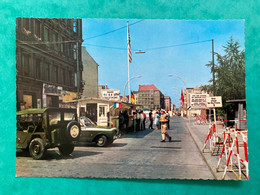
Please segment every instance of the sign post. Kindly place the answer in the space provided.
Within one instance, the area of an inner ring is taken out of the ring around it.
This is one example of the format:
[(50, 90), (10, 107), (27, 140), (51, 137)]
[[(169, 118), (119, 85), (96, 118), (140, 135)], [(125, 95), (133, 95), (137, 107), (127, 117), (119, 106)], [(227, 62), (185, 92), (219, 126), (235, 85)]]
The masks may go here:
[(214, 108), (218, 107), (222, 107), (222, 97), (220, 96), (215, 96), (211, 97), (206, 97), (206, 104), (208, 108), (213, 108), (214, 118), (214, 122), (216, 130), (217, 138), (217, 142), (219, 141), (218, 138), (218, 132), (216, 126), (216, 109)]

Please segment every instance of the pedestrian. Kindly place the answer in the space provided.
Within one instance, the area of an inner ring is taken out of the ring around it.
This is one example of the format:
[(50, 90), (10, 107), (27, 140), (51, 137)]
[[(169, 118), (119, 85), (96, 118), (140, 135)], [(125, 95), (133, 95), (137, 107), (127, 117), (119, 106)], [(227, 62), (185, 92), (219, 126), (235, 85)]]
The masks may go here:
[(134, 132), (136, 132), (137, 122), (137, 116), (136, 112), (133, 112), (133, 128)]
[(139, 131), (140, 129), (140, 115), (138, 111), (136, 113), (136, 120), (137, 122), (136, 131)]
[(129, 117), (126, 109), (123, 114), (124, 118), (124, 122), (126, 129), (126, 131), (128, 131), (129, 121)]
[(142, 110), (143, 118), (144, 116), (143, 125), (144, 131), (146, 128), (145, 127), (146, 119), (146, 115)]
[(159, 115), (158, 111), (157, 111), (154, 116), (154, 124), (156, 127), (156, 129), (159, 129)]
[[(158, 111), (159, 118), (160, 120), (161, 115), (161, 111), (159, 109)], [(161, 123), (159, 119), (159, 129), (161, 129)]]
[(119, 118), (119, 130), (122, 130), (123, 129), (124, 121), (124, 117), (122, 111), (120, 111)]
[(149, 115), (150, 124), (149, 127), (151, 129), (153, 129), (153, 115), (152, 110), (150, 110)]
[(143, 123), (144, 125), (143, 120), (144, 122), (144, 117), (142, 113), (144, 112), (142, 111), (139, 112), (140, 118), (140, 130), (143, 130), (144, 128)]
[(167, 122), (168, 120), (166, 119), (167, 115), (166, 115), (165, 111), (161, 111), (161, 115), (160, 119), (161, 125), (161, 131), (162, 141), (160, 142), (165, 142), (166, 136), (169, 140), (170, 143), (172, 138), (171, 137), (167, 132)]
[(170, 122), (170, 115), (167, 110), (166, 114), (167, 117), (165, 118), (168, 120), (167, 123), (167, 129), (170, 129), (170, 124), (169, 126)]

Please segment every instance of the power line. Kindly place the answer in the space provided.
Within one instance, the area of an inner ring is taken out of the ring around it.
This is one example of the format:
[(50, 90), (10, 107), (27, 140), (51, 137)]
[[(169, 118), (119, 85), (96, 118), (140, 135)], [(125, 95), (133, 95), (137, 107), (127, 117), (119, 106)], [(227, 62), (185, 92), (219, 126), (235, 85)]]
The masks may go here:
[[(117, 29), (107, 32), (94, 36), (84, 39), (87, 40), (95, 38), (109, 34), (117, 31), (123, 29), (127, 27), (128, 26), (125, 26), (121, 27)], [(143, 21), (144, 20), (140, 20), (131, 24), (128, 25), (131, 26), (138, 23)]]
[[(180, 44), (165, 46), (158, 47), (154, 48), (151, 48), (141, 49), (143, 51), (155, 50), (160, 49), (164, 49), (174, 47), (183, 46), (195, 44), (200, 43), (212, 41), (213, 40), (206, 40), (204, 41), (200, 41), (188, 43)], [(105, 48), (113, 49), (122, 50), (127, 50), (127, 48), (122, 48), (106, 46), (91, 44), (83, 43), (82, 45), (92, 46), (96, 47)], [(138, 49), (132, 49), (132, 51), (140, 51), (140, 49), (137, 50)]]

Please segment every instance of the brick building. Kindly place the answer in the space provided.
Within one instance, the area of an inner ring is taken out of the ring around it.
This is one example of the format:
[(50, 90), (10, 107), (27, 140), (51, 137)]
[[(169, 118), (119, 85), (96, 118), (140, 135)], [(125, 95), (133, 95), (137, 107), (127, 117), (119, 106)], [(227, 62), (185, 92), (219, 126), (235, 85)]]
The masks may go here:
[(70, 96), (75, 98), (82, 94), (82, 70), (81, 50), (82, 36), (82, 23), (81, 19), (48, 19), (26, 18), (17, 18), (16, 23), (16, 57), (17, 79), (17, 110), (20, 110), (28, 108), (57, 107), (61, 106), (63, 97)]

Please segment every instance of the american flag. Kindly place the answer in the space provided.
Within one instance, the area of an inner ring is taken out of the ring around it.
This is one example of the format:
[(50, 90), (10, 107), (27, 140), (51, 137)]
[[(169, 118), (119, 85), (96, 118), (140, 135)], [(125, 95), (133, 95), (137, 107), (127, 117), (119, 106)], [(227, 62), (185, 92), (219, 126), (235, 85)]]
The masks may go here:
[(128, 50), (128, 57), (130, 64), (132, 62), (131, 51), (130, 37), (129, 28), (128, 29), (128, 44), (127, 42)]

